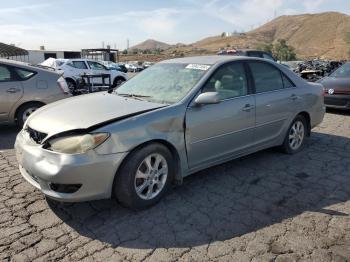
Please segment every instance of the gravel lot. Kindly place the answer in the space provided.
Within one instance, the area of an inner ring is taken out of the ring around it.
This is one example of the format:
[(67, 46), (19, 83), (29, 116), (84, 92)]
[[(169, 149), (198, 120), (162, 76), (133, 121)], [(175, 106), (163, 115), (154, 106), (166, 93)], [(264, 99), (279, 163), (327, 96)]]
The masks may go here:
[(41, 193), (23, 180), (18, 171), (12, 146), (16, 131), (14, 127), (0, 126), (0, 261), (50, 261), (54, 260), (73, 261), (229, 261), (350, 261), (350, 115), (339, 112), (332, 112), (327, 114), (321, 126), (315, 128), (304, 150), (299, 154), (292, 156), (282, 154), (275, 150), (267, 150), (200, 172), (185, 179), (184, 185), (174, 188), (166, 198), (155, 207), (139, 212), (133, 212), (121, 207), (112, 200), (107, 200), (73, 204), (62, 204), (45, 199)]

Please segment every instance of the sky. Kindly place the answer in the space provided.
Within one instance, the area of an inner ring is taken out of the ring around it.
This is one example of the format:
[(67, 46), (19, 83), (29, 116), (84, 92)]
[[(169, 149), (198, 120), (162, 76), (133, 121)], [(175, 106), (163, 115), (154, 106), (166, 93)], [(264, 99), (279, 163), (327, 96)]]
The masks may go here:
[(147, 39), (154, 39), (172, 44), (181, 43), (188, 44), (209, 36), (218, 35), (223, 32), (248, 31), (261, 25), (280, 15), (291, 15), (305, 13), (316, 13), (328, 11), (335, 11), (350, 14), (350, 0), (130, 0), (102, 0), (98, 1), (86, 0), (0, 0), (0, 42), (11, 44), (27, 49), (39, 49), (43, 44), (47, 50), (79, 50), (83, 48), (101, 48), (103, 43), (122, 50), (126, 48), (128, 38), (131, 46), (139, 43)]

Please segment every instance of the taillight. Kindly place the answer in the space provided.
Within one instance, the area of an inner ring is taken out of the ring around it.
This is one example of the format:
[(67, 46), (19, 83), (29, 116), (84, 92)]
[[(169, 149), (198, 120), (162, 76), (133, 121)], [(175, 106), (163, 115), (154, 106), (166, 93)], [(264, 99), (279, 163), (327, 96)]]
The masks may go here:
[(67, 95), (69, 94), (69, 89), (67, 84), (64, 78), (62, 77), (60, 77), (57, 81), (57, 83), (62, 92)]

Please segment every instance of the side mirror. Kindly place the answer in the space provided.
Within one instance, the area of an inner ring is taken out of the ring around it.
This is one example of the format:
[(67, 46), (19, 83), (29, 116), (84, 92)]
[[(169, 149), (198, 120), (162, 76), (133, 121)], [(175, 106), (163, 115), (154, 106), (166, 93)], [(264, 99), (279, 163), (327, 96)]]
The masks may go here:
[(219, 96), (218, 92), (204, 92), (206, 93), (201, 93), (195, 100), (195, 104), (199, 105), (212, 104), (216, 104), (220, 102)]

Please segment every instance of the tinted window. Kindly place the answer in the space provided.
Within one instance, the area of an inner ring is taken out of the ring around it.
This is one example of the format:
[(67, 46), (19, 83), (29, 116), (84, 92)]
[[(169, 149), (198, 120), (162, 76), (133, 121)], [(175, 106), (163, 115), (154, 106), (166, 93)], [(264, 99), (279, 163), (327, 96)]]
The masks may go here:
[(2, 65), (0, 65), (0, 81), (3, 82), (10, 81), (14, 81), (14, 79), (12, 77), (11, 70), (10, 72), (9, 68)]
[(264, 53), (263, 54), (263, 58), (268, 59), (274, 61), (273, 57), (271, 55)]
[(288, 88), (295, 87), (295, 84), (290, 80), (282, 73), (282, 76), (284, 88)]
[(73, 68), (74, 67), (80, 69), (87, 69), (87, 67), (84, 61), (72, 61)]
[(271, 65), (261, 62), (249, 62), (249, 63), (252, 73), (254, 80), (256, 91), (256, 93), (260, 93), (265, 92), (281, 89), (283, 88), (283, 83), (280, 71)]
[(18, 75), (21, 79), (26, 80), (30, 78), (35, 75), (35, 72), (26, 70), (24, 69), (18, 68), (14, 68), (14, 69)]
[(263, 56), (261, 52), (253, 51), (248, 51), (247, 54), (248, 56), (253, 57), (257, 57), (262, 58)]
[(106, 70), (106, 69), (102, 64), (95, 62), (88, 61), (88, 63), (91, 69), (96, 70)]
[(205, 85), (202, 92), (218, 92), (221, 99), (226, 99), (245, 95), (248, 93), (247, 82), (244, 66), (242, 63), (234, 63), (225, 65), (218, 69), (209, 80)]

